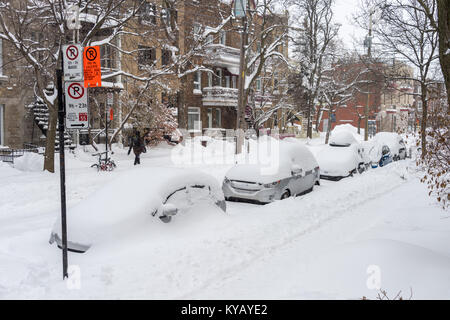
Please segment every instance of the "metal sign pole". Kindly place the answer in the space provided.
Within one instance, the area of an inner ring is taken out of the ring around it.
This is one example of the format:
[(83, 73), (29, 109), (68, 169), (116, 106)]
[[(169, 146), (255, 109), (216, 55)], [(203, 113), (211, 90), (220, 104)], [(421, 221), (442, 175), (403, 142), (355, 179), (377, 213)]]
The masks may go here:
[(68, 257), (67, 234), (66, 207), (66, 199), (65, 176), (65, 150), (64, 150), (65, 110), (63, 98), (63, 84), (62, 86), (63, 78), (63, 73), (62, 69), (56, 69), (57, 79), (58, 101), (58, 119), (59, 141), (60, 167), (61, 210), (61, 221), (62, 225), (61, 227), (62, 239), (63, 275), (63, 279), (68, 278)]
[(108, 105), (105, 105), (105, 130), (106, 138), (105, 142), (106, 152), (106, 159), (108, 159)]

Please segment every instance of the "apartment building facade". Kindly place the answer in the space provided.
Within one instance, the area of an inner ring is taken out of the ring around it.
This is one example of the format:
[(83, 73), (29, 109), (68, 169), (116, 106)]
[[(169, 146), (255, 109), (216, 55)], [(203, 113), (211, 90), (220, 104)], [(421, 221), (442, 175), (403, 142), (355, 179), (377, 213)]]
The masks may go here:
[[(232, 12), (232, 3), (219, 0), (187, 0), (174, 2), (172, 7), (167, 7), (167, 1), (149, 0), (141, 8), (138, 15), (129, 22), (121, 35), (116, 36), (112, 42), (102, 44), (102, 40), (111, 36), (111, 28), (99, 29), (92, 41), (100, 43), (102, 75), (102, 87), (89, 88), (90, 129), (84, 132), (101, 142), (109, 108), (113, 108), (114, 120), (110, 123), (111, 133), (124, 123), (122, 134), (117, 136), (116, 141), (126, 142), (132, 128), (138, 126), (149, 129), (158, 125), (156, 117), (146, 125), (145, 112), (150, 120), (155, 106), (163, 106), (168, 109), (180, 128), (185, 128), (194, 133), (203, 133), (206, 129), (223, 130), (236, 128), (237, 114), (240, 33), (238, 20), (228, 19), (220, 30), (216, 29)], [(14, 64), (10, 64), (0, 63), (0, 140), (2, 145), (17, 148), (29, 143), (44, 145), (44, 136), (48, 115), (40, 104), (36, 104), (36, 98), (32, 88), (14, 76)], [(281, 75), (274, 70), (266, 70), (264, 78), (256, 79), (247, 103), (248, 107), (262, 106), (266, 107), (276, 102)], [(81, 35), (88, 32), (97, 18), (95, 10), (89, 10), (82, 13), (80, 20), (82, 24)], [(135, 80), (153, 76), (155, 72), (161, 72), (162, 76), (154, 77), (144, 94), (138, 92), (142, 82)], [(187, 57), (182, 68), (172, 65), (174, 52), (179, 56)], [(197, 45), (196, 38), (209, 31), (209, 35), (201, 46), (201, 50), (191, 50)], [(170, 35), (163, 26), (170, 22), (177, 24)], [(12, 49), (2, 44), (0, 57)], [(78, 144), (79, 130), (71, 133), (74, 142)], [(278, 50), (287, 56), (287, 41)], [(270, 77), (271, 90), (262, 84)], [(258, 44), (254, 43), (252, 50), (258, 50)], [(112, 93), (113, 99), (107, 99)], [(35, 108), (29, 108), (34, 103)]]

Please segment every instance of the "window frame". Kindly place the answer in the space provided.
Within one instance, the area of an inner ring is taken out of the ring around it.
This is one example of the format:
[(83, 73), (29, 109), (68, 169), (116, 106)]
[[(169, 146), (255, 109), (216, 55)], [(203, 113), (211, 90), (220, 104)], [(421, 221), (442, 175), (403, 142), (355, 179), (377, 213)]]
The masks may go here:
[[(188, 131), (201, 131), (202, 129), (201, 116), (201, 112), (200, 107), (188, 107)], [(199, 124), (199, 126), (200, 127), (196, 128), (196, 123), (194, 119), (193, 128), (190, 127), (190, 119), (189, 119), (191, 115), (198, 115), (198, 119), (197, 124)]]
[(201, 83), (201, 72), (202, 71), (198, 70), (194, 73), (193, 84), (193, 89), (194, 93), (201, 93), (202, 88)]

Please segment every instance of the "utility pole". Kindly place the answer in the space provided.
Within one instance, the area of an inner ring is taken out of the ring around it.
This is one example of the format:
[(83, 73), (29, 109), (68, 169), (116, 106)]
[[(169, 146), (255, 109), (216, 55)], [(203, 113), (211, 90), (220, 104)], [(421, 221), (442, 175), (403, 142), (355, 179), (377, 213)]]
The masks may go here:
[[(367, 88), (368, 89), (367, 96), (367, 103), (365, 107), (364, 114), (365, 129), (364, 138), (365, 141), (368, 141), (368, 124), (369, 110), (370, 94), (370, 90), (369, 83), (368, 81)], [(367, 52), (368, 58), (368, 63), (370, 63), (371, 54), (372, 38), (372, 25), (373, 19), (372, 21), (373, 13), (373, 8), (370, 12), (369, 29), (369, 33), (367, 41), (368, 49), (368, 54)]]
[(245, 88), (245, 49), (247, 37), (247, 15), (246, 17), (247, 9), (247, 1), (243, 0), (239, 1), (235, 1), (235, 16), (241, 18), (242, 27), (243, 29), (241, 33), (240, 60), (239, 72), (238, 89), (238, 104), (237, 108), (236, 131), (236, 154), (242, 153), (243, 136), (242, 132), (244, 119), (243, 115), (245, 110), (246, 102), (244, 98)]

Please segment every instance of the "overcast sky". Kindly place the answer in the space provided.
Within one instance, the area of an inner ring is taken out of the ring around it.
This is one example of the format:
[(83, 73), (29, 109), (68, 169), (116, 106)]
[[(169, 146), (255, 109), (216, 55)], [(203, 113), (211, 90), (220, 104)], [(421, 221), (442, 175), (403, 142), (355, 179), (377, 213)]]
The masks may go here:
[[(351, 24), (352, 16), (357, 10), (357, 8), (359, 1), (357, 0), (335, 0), (335, 6), (334, 10), (335, 14), (335, 21), (343, 25), (340, 30), (340, 38), (342, 38), (348, 48), (351, 49), (353, 48), (353, 38), (357, 39), (365, 36), (366, 32), (363, 30)], [(362, 43), (358, 43), (358, 48), (356, 49), (362, 50)]]

